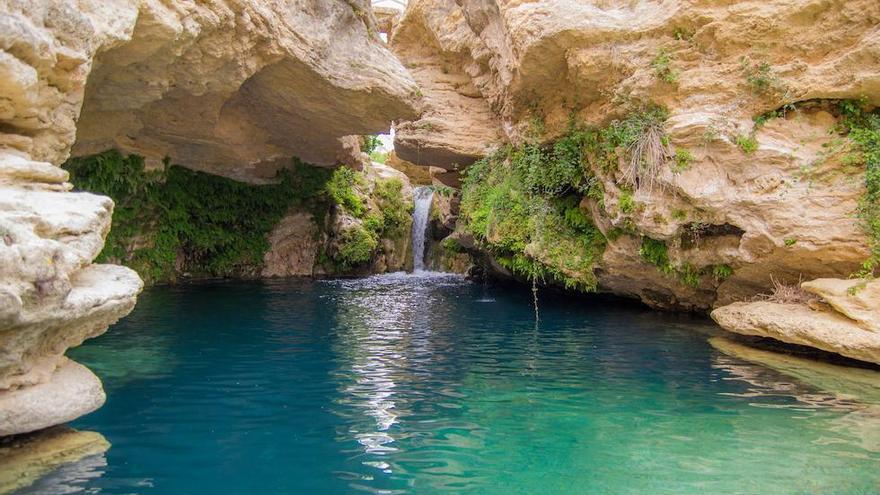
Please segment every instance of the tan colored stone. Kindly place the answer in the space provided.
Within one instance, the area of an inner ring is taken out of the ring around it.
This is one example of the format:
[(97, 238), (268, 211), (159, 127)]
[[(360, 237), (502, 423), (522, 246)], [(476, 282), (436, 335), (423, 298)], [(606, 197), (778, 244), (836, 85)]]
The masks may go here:
[(70, 421), (96, 410), (104, 404), (106, 398), (100, 381), (88, 368), (63, 357), (63, 362), (57, 367), (47, 381), (36, 385), (0, 392), (0, 437), (4, 436), (31, 432)]
[(58, 426), (30, 434), (11, 437), (0, 440), (0, 493), (6, 494), (30, 486), (39, 479), (64, 465), (76, 462), (90, 456), (97, 456), (109, 450), (110, 444), (100, 433), (87, 431), (78, 431), (68, 427)]
[(859, 279), (818, 279), (802, 283), (801, 287), (808, 292), (815, 294), (832, 307), (838, 312), (855, 321), (864, 328), (876, 332), (880, 332), (880, 278), (867, 281)]
[(404, 173), (409, 179), (412, 185), (431, 185), (432, 181), (431, 174), (429, 168), (416, 165), (400, 158), (393, 150), (387, 157), (384, 165), (391, 167)]
[(333, 165), (342, 147), (340, 138), (354, 134), (371, 134), (388, 129), (393, 119), (414, 117), (415, 82), (379, 38), (368, 0), (281, 1), (178, 2), (97, 0), (86, 5), (72, 0), (14, 1), (0, 1), (0, 81), (0, 121), (4, 129), (0, 144), (18, 149), (38, 160), (61, 163), (76, 140), (74, 154), (88, 154), (115, 148), (140, 154), (155, 164), (167, 156), (180, 165), (253, 181), (269, 176), (278, 166), (265, 166), (295, 156), (316, 164)]
[[(864, 170), (845, 164), (846, 147), (835, 141), (836, 117), (820, 105), (807, 105), (757, 129), (752, 118), (790, 103), (823, 98), (863, 98), (880, 104), (880, 35), (875, 28), (880, 21), (880, 4), (871, 0), (834, 0), (820, 4), (807, 0), (772, 2), (750, 0), (722, 5), (706, 0), (677, 0), (660, 4), (641, 2), (586, 2), (570, 0), (531, 2), (484, 2), (476, 0), (411, 0), (391, 43), (422, 87), (426, 109), (421, 120), (401, 124), (398, 142), (411, 152), (428, 150), (444, 162), (443, 153), (457, 153), (457, 143), (483, 140), (487, 134), (469, 127), (484, 118), (503, 128), (502, 142), (551, 141), (565, 131), (572, 119), (597, 128), (653, 102), (668, 108), (670, 116), (664, 128), (673, 149), (687, 149), (694, 158), (685, 171), (661, 170), (656, 188), (634, 192), (639, 209), (629, 215), (619, 212), (621, 172), (594, 170), (605, 192), (604, 208), (590, 207), (593, 218), (605, 233), (622, 228), (636, 233), (611, 242), (598, 268), (601, 289), (635, 296), (654, 306), (708, 309), (768, 291), (772, 277), (792, 284), (801, 279), (850, 276), (868, 255), (867, 240), (854, 216), (864, 188)], [(666, 242), (673, 264), (705, 268), (726, 263), (735, 270), (724, 282), (704, 275), (696, 291), (639, 260), (637, 250), (642, 235)], [(451, 77), (466, 73), (467, 91), (475, 90), (471, 105), (446, 104), (443, 92), (421, 82), (446, 68)], [(745, 56), (753, 66), (765, 61), (770, 66), (769, 89), (762, 93), (751, 88), (741, 60)], [(675, 84), (662, 80), (653, 64), (662, 50), (669, 56), (669, 68), (678, 75)], [(694, 225), (708, 225), (721, 234), (700, 238), (694, 246), (684, 240)], [(758, 151), (748, 155), (736, 144), (736, 137), (754, 135)], [(434, 124), (462, 122), (461, 127), (440, 125), (416, 131), (420, 123)]]
[(269, 237), (270, 248), (264, 256), (263, 277), (308, 276), (312, 276), (318, 252), (320, 239), (317, 239), (318, 229), (310, 213), (297, 212), (286, 216), (275, 226)]
[(880, 364), (880, 333), (865, 330), (853, 321), (833, 311), (817, 311), (801, 304), (784, 304), (767, 301), (735, 303), (715, 309), (710, 315), (724, 329), (738, 334), (766, 337), (788, 343), (808, 346), (859, 360)]
[(399, 122), (395, 127), (395, 151), (401, 158), (418, 165), (440, 167), (450, 170), (467, 166), (492, 151), (503, 138), (501, 123), (475, 85), (474, 71), (483, 71), (478, 55), (468, 51), (468, 45), (480, 42), (468, 26), (459, 6), (451, 1), (434, 2), (411, 2), (393, 32), (390, 45), (409, 70), (418, 84), (421, 95), (420, 116), (419, 120)]

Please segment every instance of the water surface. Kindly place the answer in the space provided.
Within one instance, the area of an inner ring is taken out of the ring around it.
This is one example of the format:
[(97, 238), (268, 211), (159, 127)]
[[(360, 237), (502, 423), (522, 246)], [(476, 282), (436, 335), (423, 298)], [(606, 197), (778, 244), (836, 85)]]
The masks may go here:
[(394, 275), (352, 281), (217, 283), (147, 289), (132, 315), (71, 354), (103, 378), (109, 399), (102, 409), (73, 423), (75, 427), (101, 432), (113, 445), (104, 456), (54, 474), (24, 493), (179, 494), (539, 494), (880, 494), (880, 419), (879, 406), (815, 387), (768, 368), (723, 354), (707, 343), (712, 324), (700, 318), (660, 314), (637, 307), (556, 295), (542, 302), (537, 325), (529, 290), (486, 287), (456, 278)]

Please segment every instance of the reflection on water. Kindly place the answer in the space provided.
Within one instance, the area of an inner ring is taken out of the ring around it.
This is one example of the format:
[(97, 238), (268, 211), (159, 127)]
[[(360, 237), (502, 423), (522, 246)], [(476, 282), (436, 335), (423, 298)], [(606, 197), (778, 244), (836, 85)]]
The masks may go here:
[[(113, 444), (104, 465), (72, 484), (89, 493), (213, 493), (535, 494), (614, 493), (866, 494), (878, 492), (877, 373), (861, 369), (857, 379), (799, 363), (756, 356), (711, 338), (715, 327), (706, 319), (661, 314), (612, 302), (558, 296), (541, 298), (541, 323), (535, 324), (530, 291), (470, 284), (455, 276), (393, 274), (358, 280), (221, 283), (147, 290), (134, 313), (105, 335), (84, 346), (78, 359), (102, 373), (110, 393), (107, 406), (76, 424), (103, 433)], [(43, 493), (62, 493), (61, 484), (49, 481)]]

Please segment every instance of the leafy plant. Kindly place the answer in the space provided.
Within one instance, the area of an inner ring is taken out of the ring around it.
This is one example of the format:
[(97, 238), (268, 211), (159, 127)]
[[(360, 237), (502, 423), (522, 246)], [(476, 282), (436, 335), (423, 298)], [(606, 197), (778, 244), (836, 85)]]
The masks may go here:
[(618, 202), (618, 206), (623, 214), (629, 214), (633, 213), (636, 209), (636, 203), (633, 197), (632, 192), (626, 190), (622, 190)]
[(751, 154), (757, 151), (758, 147), (758, 142), (754, 136), (739, 135), (735, 137), (735, 142), (740, 149), (746, 154)]
[(268, 246), (267, 235), (292, 205), (307, 206), (316, 216), (323, 215), (329, 205), (322, 191), (330, 175), (329, 170), (308, 165), (294, 159), (290, 169), (280, 170), (277, 184), (252, 185), (171, 165), (167, 162), (164, 170), (146, 171), (141, 157), (112, 150), (100, 154), (71, 159), (64, 165), (78, 189), (108, 195), (116, 201), (110, 233), (98, 261), (123, 263), (137, 270), (148, 283), (174, 281), (187, 272), (197, 276), (247, 276), (257, 274)]
[(782, 94), (787, 93), (787, 87), (773, 71), (771, 65), (765, 61), (752, 62), (748, 57), (742, 57), (740, 61), (743, 73), (747, 84), (754, 94), (761, 95)]
[(677, 83), (679, 78), (679, 73), (671, 68), (671, 54), (665, 49), (661, 49), (652, 61), (650, 66), (654, 69), (654, 73), (657, 78), (671, 84)]
[(356, 217), (360, 218), (366, 213), (366, 207), (361, 197), (354, 191), (358, 181), (357, 173), (353, 170), (347, 167), (342, 166), (333, 171), (331, 178), (326, 185), (326, 189), (331, 199), (337, 204), (343, 207)]
[(362, 137), (361, 151), (370, 155), (376, 151), (382, 144), (378, 136), (372, 135), (366, 135)]
[(673, 170), (676, 172), (681, 172), (686, 170), (690, 168), (690, 165), (694, 158), (690, 151), (685, 148), (676, 148), (674, 159), (674, 165)]
[(861, 164), (865, 167), (865, 180), (866, 192), (859, 201), (858, 216), (862, 227), (869, 237), (871, 253), (869, 257), (863, 264), (858, 276), (866, 277), (874, 275), (880, 266), (880, 113), (876, 110), (868, 111), (864, 102), (846, 100), (838, 104), (843, 117), (839, 130), (847, 135), (853, 144), (851, 161)]
[(726, 264), (720, 264), (712, 266), (712, 274), (715, 279), (720, 282), (725, 280), (729, 278), (733, 275), (733, 269), (730, 265)]
[(337, 260), (343, 268), (350, 268), (368, 262), (372, 257), (374, 252), (378, 246), (378, 240), (375, 234), (362, 226), (353, 226), (343, 231), (340, 235), (338, 255)]

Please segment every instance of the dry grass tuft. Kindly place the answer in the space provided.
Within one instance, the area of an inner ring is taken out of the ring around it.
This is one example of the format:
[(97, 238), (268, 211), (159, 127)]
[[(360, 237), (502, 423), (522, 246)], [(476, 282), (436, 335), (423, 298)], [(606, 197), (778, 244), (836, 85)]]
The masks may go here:
[(771, 281), (773, 285), (772, 291), (767, 294), (760, 294), (754, 297), (753, 301), (766, 301), (785, 304), (806, 304), (819, 299), (819, 297), (806, 291), (801, 288), (802, 278), (800, 278), (796, 284), (787, 284), (776, 279), (771, 274)]
[(630, 183), (637, 189), (645, 188), (651, 192), (664, 166), (672, 155), (668, 147), (665, 143), (666, 137), (660, 122), (652, 122), (646, 125), (642, 133), (628, 148), (629, 164), (624, 173), (624, 180)]

